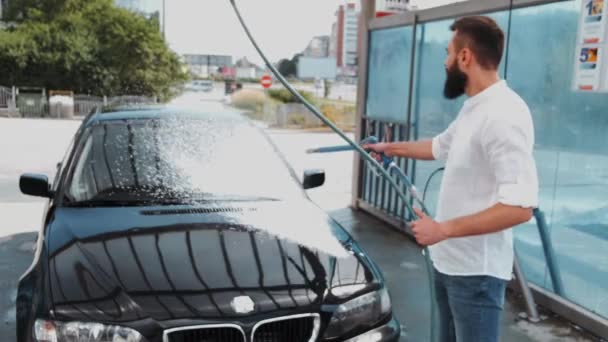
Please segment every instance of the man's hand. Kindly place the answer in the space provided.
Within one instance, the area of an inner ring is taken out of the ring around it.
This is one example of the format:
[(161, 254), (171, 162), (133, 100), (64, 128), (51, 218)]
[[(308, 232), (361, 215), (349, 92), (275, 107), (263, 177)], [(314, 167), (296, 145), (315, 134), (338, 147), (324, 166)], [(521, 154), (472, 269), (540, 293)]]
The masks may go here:
[(414, 208), (415, 213), (420, 218), (416, 221), (412, 222), (412, 229), (416, 240), (420, 245), (425, 246), (433, 245), (444, 240), (448, 238), (448, 237), (442, 229), (441, 225), (425, 214), (419, 208)]
[(392, 156), (389, 151), (389, 145), (391, 145), (391, 143), (378, 143), (374, 144), (366, 144), (362, 145), (362, 148), (366, 150), (371, 152), (371, 156), (379, 162), (382, 162), (381, 154), (384, 154), (389, 157), (393, 157)]
[(375, 159), (379, 160), (380, 158), (379, 154), (383, 154), (389, 157), (399, 157), (416, 159), (421, 160), (435, 160), (432, 151), (432, 140), (423, 140), (421, 141), (400, 142), (367, 144), (362, 145), (362, 148), (370, 152)]
[(378, 153), (385, 153), (385, 152), (387, 148), (390, 143), (377, 143), (375, 144), (366, 144), (362, 145), (362, 148), (366, 150), (371, 151)]

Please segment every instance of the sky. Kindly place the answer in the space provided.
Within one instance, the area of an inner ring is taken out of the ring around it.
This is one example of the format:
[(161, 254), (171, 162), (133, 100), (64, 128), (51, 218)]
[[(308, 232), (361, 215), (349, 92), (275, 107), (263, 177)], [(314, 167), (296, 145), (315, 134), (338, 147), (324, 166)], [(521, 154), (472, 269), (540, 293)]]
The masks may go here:
[[(336, 20), (335, 13), (339, 5), (345, 3), (345, 0), (236, 0), (243, 16), (258, 43), (273, 63), (283, 58), (291, 58), (295, 54), (303, 51), (314, 36), (323, 35), (330, 35), (332, 24)], [(261, 59), (248, 40), (236, 17), (228, 0), (166, 0), (166, 36), (171, 48), (180, 54), (190, 53), (201, 54), (224, 54), (238, 58), (245, 56), (252, 62), (262, 65)], [(417, 3), (419, 7), (428, 7), (454, 1), (452, 0), (420, 0), (411, 2)]]
[[(335, 12), (342, 0), (236, 0), (241, 12), (252, 33), (271, 61), (275, 62), (282, 58), (289, 58), (305, 49), (312, 37), (319, 35), (329, 35), (335, 18)], [(237, 57), (245, 56), (252, 61), (262, 65), (261, 60), (247, 38), (228, 0), (168, 0), (166, 6), (166, 35), (172, 49), (179, 53), (225, 54)]]

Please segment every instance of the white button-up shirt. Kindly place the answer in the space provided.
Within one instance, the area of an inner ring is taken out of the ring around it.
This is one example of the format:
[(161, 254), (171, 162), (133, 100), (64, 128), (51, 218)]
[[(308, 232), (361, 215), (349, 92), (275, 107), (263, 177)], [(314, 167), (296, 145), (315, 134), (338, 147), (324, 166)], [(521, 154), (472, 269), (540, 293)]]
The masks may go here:
[[(525, 102), (501, 80), (466, 101), (457, 117), (444, 132), (433, 138), (433, 154), (435, 159), (447, 160), (439, 195), (436, 220), (440, 222), (480, 212), (498, 203), (529, 208), (538, 206), (538, 185), (537, 172), (533, 156), (534, 130), (530, 112)], [(437, 271), (449, 275), (487, 275), (510, 280), (513, 263), (513, 238), (511, 228), (495, 233), (448, 239), (430, 247), (431, 256)]]

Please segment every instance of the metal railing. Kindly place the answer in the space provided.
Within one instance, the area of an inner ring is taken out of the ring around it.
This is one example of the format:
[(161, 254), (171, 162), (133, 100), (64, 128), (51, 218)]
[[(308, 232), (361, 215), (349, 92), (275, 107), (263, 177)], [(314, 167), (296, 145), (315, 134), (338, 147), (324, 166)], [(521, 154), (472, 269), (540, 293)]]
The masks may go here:
[[(18, 88), (11, 88), (4, 86), (0, 86), (0, 110), (9, 112), (10, 116), (19, 116), (29, 118), (43, 118), (58, 117), (51, 115), (54, 108), (56, 113), (58, 109), (50, 106), (48, 96), (42, 92), (38, 93), (24, 92), (19, 93)], [(157, 98), (153, 97), (134, 95), (126, 95), (111, 97), (104, 97), (92, 95), (76, 94), (73, 98), (73, 116), (84, 116), (88, 114), (92, 111), (102, 106), (125, 106), (141, 104), (157, 103)]]
[(10, 108), (14, 106), (13, 101), (13, 93), (11, 88), (0, 86), (0, 108)]
[(106, 100), (102, 97), (90, 95), (74, 95), (74, 115), (79, 116), (84, 116), (88, 114), (93, 110), (98, 107), (103, 105)]
[(119, 96), (108, 98), (106, 105), (111, 106), (124, 106), (135, 105), (145, 103), (156, 103), (157, 99), (154, 97), (140, 96), (127, 95), (123, 96)]

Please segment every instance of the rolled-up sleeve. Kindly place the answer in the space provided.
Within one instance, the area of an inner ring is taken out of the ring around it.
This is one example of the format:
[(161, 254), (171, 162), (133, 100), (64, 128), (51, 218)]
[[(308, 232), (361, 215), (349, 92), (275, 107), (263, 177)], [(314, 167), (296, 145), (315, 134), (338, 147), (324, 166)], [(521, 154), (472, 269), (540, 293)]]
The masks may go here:
[(481, 136), (481, 142), (496, 179), (498, 190), (498, 202), (507, 205), (529, 208), (534, 208), (538, 206), (538, 180), (537, 171), (533, 155), (534, 136), (533, 127), (531, 121), (522, 116), (518, 118), (488, 120)]
[(451, 122), (453, 123), (444, 131), (432, 139), (432, 152), (434, 159), (439, 160), (447, 160), (451, 144), (453, 139), (455, 122)]

